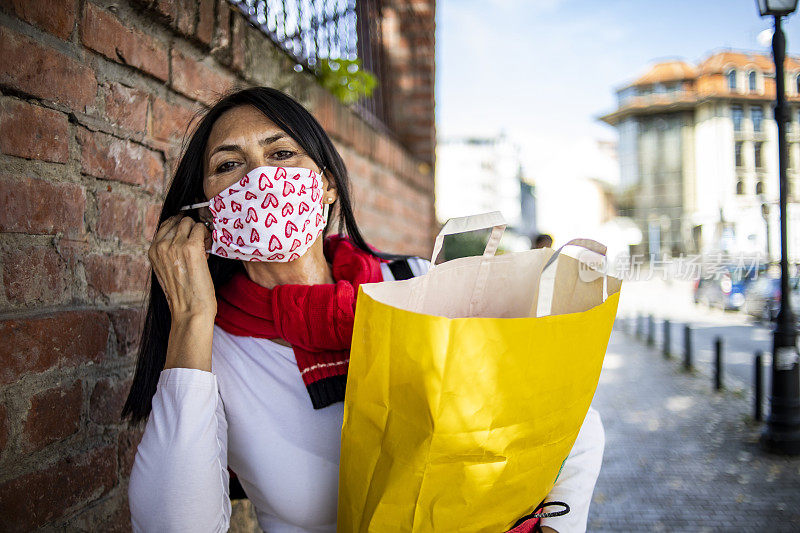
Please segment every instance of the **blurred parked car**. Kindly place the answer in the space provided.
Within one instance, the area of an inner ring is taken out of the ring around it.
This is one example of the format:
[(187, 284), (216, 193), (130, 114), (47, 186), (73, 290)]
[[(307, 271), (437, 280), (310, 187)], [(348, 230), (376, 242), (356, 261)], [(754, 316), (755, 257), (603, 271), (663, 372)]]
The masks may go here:
[[(765, 322), (770, 322), (776, 320), (780, 305), (780, 278), (762, 276), (749, 284), (745, 292), (745, 301), (742, 309), (745, 313)], [(800, 277), (789, 278), (791, 291), (790, 304), (797, 319), (800, 312)]]
[(701, 304), (726, 310), (740, 310), (745, 302), (745, 289), (753, 280), (756, 276), (755, 272), (733, 267), (726, 267), (722, 272), (706, 278), (700, 277), (695, 283), (694, 301)]

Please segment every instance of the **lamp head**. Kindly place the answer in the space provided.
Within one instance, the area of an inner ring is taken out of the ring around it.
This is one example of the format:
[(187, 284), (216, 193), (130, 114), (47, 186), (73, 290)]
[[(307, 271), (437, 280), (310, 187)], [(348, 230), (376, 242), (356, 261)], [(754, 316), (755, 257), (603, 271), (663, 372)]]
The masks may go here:
[(797, 8), (798, 0), (757, 0), (757, 3), (759, 10), (761, 16), (785, 16), (794, 12)]

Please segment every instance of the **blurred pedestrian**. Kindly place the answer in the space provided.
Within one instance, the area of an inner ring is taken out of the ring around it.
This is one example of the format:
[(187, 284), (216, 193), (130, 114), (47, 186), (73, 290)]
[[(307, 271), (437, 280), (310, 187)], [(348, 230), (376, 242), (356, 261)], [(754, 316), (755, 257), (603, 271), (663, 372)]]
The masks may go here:
[(538, 234), (535, 238), (533, 248), (535, 249), (539, 248), (552, 247), (553, 241), (552, 237), (548, 234)]

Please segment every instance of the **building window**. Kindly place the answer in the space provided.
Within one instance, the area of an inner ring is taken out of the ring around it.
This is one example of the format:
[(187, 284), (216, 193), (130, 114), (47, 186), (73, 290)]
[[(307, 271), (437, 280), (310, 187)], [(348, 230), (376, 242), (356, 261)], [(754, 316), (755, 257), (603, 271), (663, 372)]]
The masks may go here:
[(754, 132), (762, 132), (763, 113), (764, 115), (763, 108), (759, 107), (751, 107), (751, 118)]
[(735, 167), (743, 167), (743, 156), (742, 158), (743, 142), (741, 141), (735, 141)]
[(762, 155), (763, 142), (754, 142), (754, 160), (756, 168), (762, 168), (763, 164)]
[(737, 74), (735, 69), (731, 69), (727, 74), (727, 77), (728, 87), (730, 91), (735, 91), (737, 86), (737, 79), (736, 81)]
[(796, 87), (795, 87), (797, 96), (798, 95), (800, 95), (800, 74), (798, 74), (795, 79), (796, 81)]
[(732, 111), (732, 116), (734, 128), (734, 131), (738, 132), (742, 130), (743, 109), (741, 105), (735, 105), (731, 107)]
[(741, 179), (737, 180), (736, 187), (736, 194), (739, 195), (743, 195), (744, 193), (744, 183), (743, 179), (739, 178)]
[(749, 91), (752, 92), (756, 92), (757, 90), (757, 81), (756, 72), (754, 71), (750, 71), (748, 75), (748, 79)]
[(763, 181), (759, 179), (756, 184), (756, 188), (755, 189), (756, 195), (762, 195), (764, 192), (764, 186)]

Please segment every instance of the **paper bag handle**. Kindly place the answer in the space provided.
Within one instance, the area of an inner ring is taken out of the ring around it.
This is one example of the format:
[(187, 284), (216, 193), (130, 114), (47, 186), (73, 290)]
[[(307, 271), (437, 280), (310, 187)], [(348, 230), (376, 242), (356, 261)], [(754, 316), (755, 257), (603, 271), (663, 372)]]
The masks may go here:
[[(573, 239), (564, 244), (553, 253), (543, 267), (540, 275), (539, 284), (538, 300), (536, 310), (536, 316), (539, 317), (551, 314), (557, 268), (555, 267), (548, 269), (551, 265), (556, 264), (559, 256), (563, 248), (567, 246), (576, 246), (584, 248), (605, 257), (607, 250), (606, 246), (591, 239), (580, 238)], [(607, 272), (603, 272), (603, 302), (608, 296), (608, 276)]]
[(448, 219), (436, 237), (431, 260), (431, 267), (433, 267), (438, 256), (442, 249), (444, 237), (447, 235), (462, 233), (481, 229), (492, 228), (492, 232), (490, 236), (482, 257), (490, 257), (494, 256), (498, 247), (500, 240), (507, 225), (505, 220), (500, 211), (490, 212)]

